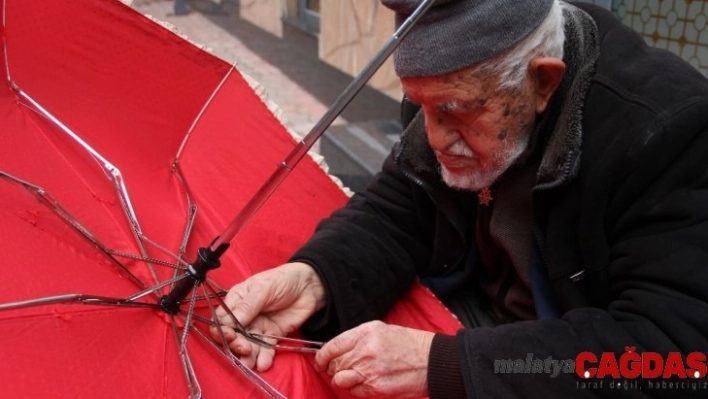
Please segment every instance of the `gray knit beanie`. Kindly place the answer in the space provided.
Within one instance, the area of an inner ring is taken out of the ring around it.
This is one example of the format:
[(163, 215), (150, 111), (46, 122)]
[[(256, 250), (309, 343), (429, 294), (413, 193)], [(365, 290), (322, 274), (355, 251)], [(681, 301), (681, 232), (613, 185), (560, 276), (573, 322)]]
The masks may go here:
[[(415, 77), (445, 74), (477, 63), (493, 57), (503, 52), (519, 42), (540, 25), (550, 11), (554, 0), (437, 0), (401, 42), (394, 54), (395, 71), (399, 77)], [(423, 0), (381, 0), (384, 5), (396, 12), (396, 26), (400, 26)]]

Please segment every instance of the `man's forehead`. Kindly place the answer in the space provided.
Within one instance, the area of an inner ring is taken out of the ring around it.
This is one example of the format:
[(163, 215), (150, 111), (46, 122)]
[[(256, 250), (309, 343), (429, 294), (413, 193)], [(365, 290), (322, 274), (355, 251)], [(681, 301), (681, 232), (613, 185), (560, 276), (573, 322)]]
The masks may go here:
[(485, 94), (481, 83), (469, 77), (465, 79), (452, 79), (446, 76), (438, 77), (412, 78), (402, 78), (401, 81), (403, 92), (412, 102), (423, 103), (449, 108), (468, 107), (469, 102), (486, 95)]

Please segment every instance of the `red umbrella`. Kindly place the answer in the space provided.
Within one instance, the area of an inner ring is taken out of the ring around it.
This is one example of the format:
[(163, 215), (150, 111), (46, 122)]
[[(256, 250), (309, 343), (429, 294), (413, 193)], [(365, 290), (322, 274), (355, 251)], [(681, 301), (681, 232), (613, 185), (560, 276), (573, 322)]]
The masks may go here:
[[(199, 248), (210, 244), (297, 143), (237, 70), (163, 28), (118, 1), (75, 0), (55, 3), (42, 0), (4, 0), (1, 15), (3, 44), (0, 77), (0, 248), (4, 261), (0, 273), (0, 376), (4, 394), (20, 397), (263, 397), (333, 397), (327, 380), (313, 370), (311, 354), (280, 353), (272, 369), (259, 375), (247, 370), (204, 335), (216, 300), (191, 295), (175, 316), (159, 307), (159, 298), (171, 290), (170, 281), (180, 275)], [(342, 189), (310, 158), (306, 157), (221, 257), (221, 268), (209, 272), (208, 284), (219, 291), (254, 273), (282, 263), (306, 239), (319, 220), (347, 201)], [(430, 330), (452, 332), (460, 325), (430, 293), (418, 286), (390, 314), (387, 321)], [(188, 316), (193, 305), (198, 316)]]

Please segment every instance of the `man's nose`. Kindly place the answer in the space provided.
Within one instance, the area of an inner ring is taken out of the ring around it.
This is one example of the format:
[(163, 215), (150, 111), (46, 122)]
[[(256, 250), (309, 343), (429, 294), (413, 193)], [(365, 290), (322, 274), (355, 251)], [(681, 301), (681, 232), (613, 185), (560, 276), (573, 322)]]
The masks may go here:
[(461, 136), (459, 131), (446, 124), (441, 118), (429, 117), (426, 114), (426, 130), (430, 146), (434, 149), (439, 150), (444, 150), (448, 148), (456, 142), (460, 140)]

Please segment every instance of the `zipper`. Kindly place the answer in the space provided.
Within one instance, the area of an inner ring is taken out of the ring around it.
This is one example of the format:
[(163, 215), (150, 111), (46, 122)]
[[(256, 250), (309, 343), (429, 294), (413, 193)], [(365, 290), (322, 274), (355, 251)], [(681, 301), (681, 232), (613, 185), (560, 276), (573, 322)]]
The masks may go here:
[(445, 210), (440, 204), (433, 194), (433, 190), (429, 186), (429, 185), (422, 180), (399, 165), (399, 169), (404, 176), (415, 184), (421, 187), (427, 194), (436, 207), (454, 227), (465, 246), (464, 250), (454, 263), (456, 265), (462, 261), (467, 251), (467, 241), (463, 233), (463, 229)]
[[(565, 160), (565, 167), (561, 178), (557, 180), (536, 186), (532, 190), (532, 204), (533, 202), (535, 205), (534, 198), (537, 192), (553, 189), (558, 187), (568, 180), (570, 175), (571, 161), (573, 157), (573, 152), (572, 150), (567, 153)], [(536, 242), (541, 259), (546, 268), (549, 266), (548, 259), (544, 250), (544, 245), (543, 237), (540, 231), (539, 223), (537, 221), (538, 213), (534, 208), (533, 219), (533, 225), (532, 229), (534, 238)], [(573, 283), (578, 282), (584, 277), (585, 269), (584, 269), (579, 272), (573, 274), (570, 278)]]
[(544, 253), (543, 238), (539, 226), (536, 219), (536, 212), (534, 212), (532, 230), (535, 243), (538, 249), (539, 254), (543, 263), (547, 267), (548, 265), (548, 261), (545, 251)]

